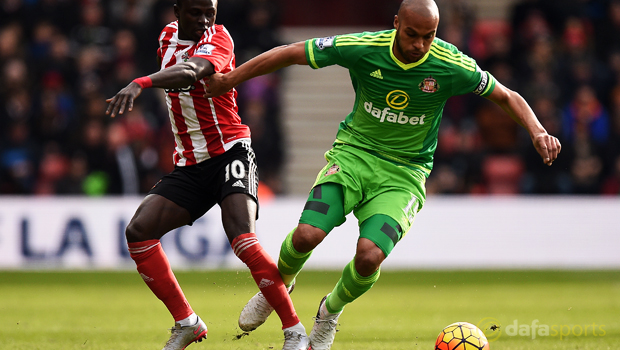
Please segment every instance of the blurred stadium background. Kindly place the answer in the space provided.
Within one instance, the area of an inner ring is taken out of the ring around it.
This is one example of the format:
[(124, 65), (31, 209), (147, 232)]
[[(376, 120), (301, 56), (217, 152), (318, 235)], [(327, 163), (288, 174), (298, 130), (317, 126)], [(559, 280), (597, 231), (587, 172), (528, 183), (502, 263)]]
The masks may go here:
[[(445, 108), (435, 168), (428, 182), (428, 200), (408, 236), (399, 243), (384, 264), (382, 278), (362, 301), (348, 305), (333, 349), (430, 349), (442, 327), (456, 321), (468, 321), (483, 327), (486, 319), (501, 326), (504, 333), (487, 333), (501, 349), (617, 349), (619, 340), (620, 202), (620, 0), (437, 0), (442, 15), (438, 36), (453, 43), (509, 87), (523, 94), (549, 132), (560, 137), (564, 150), (551, 168), (543, 165), (526, 134), (497, 107), (472, 94), (451, 99)], [(124, 229), (144, 195), (162, 175), (172, 170), (173, 141), (162, 92), (148, 88), (136, 102), (135, 111), (113, 119), (105, 116), (105, 100), (133, 79), (156, 71), (157, 36), (164, 25), (173, 20), (172, 0), (0, 0), (0, 301), (0, 349), (160, 349), (172, 320), (143, 283), (127, 253)], [(277, 257), (282, 239), (296, 224), (307, 193), (335, 135), (338, 122), (348, 113), (354, 98), (347, 71), (336, 66), (314, 71), (307, 67), (293, 67), (248, 82), (239, 87), (240, 116), (251, 128), (261, 176), (261, 211), (256, 233), (269, 254)], [(193, 224), (170, 233), (161, 241), (187, 297), (209, 325), (209, 343), (196, 344), (234, 350), (280, 348), (282, 335), (276, 316), (249, 337), (233, 342), (239, 309), (257, 289), (245, 267), (231, 252), (221, 227), (218, 207)], [(236, 42), (237, 64), (282, 43), (348, 32), (391, 28), (400, 0), (221, 0), (217, 22), (226, 25)], [(330, 290), (353, 255), (358, 226), (353, 216), (316, 249), (306, 267), (292, 299), (308, 331), (318, 300)], [(518, 323), (522, 327), (539, 323), (573, 330), (568, 337), (507, 334)], [(588, 334), (590, 325), (599, 325), (606, 334)]]
[[(553, 267), (620, 268), (618, 225), (620, 185), (620, 0), (437, 0), (442, 15), (438, 36), (454, 44), (509, 87), (524, 95), (548, 131), (562, 140), (562, 153), (552, 167), (544, 167), (526, 134), (498, 106), (471, 94), (450, 99), (445, 108), (434, 170), (427, 184), (429, 199), (412, 231), (388, 260), (398, 267)], [(175, 19), (172, 10), (173, 0), (4, 0), (0, 5), (0, 210), (0, 268), (57, 267), (134, 268), (123, 247), (123, 229), (146, 191), (164, 174), (172, 170), (173, 141), (162, 91), (146, 89), (137, 101), (133, 112), (113, 119), (105, 116), (105, 100), (133, 79), (156, 71), (157, 37), (164, 25)], [(277, 255), (281, 239), (296, 223), (305, 196), (323, 162), (323, 154), (331, 145), (339, 122), (349, 111), (354, 98), (347, 71), (336, 66), (313, 72), (309, 67), (293, 67), (239, 85), (240, 116), (251, 127), (261, 180), (261, 216), (258, 234), (272, 255)], [(236, 43), (237, 65), (272, 47), (297, 40), (354, 31), (390, 28), (400, 1), (322, 0), (313, 1), (221, 0), (217, 22), (228, 27)], [(172, 261), (176, 267), (235, 266), (239, 264), (227, 248), (216, 210), (193, 227), (180, 230), (166, 238)], [(353, 253), (339, 248), (356, 239), (355, 219), (345, 223), (342, 245), (335, 241), (322, 253), (329, 261), (316, 260), (317, 267), (341, 266)], [(485, 252), (481, 254), (464, 254), (469, 249)]]

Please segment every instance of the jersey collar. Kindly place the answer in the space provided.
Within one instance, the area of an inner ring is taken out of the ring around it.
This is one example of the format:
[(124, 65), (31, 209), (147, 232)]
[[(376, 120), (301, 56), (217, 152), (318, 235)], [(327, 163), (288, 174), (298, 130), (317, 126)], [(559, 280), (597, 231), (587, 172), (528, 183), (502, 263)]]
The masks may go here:
[(416, 67), (421, 64), (425, 62), (430, 54), (430, 49), (419, 61), (408, 64), (403, 63), (395, 56), (393, 52), (393, 48), (395, 43), (396, 30), (393, 30), (393, 32), (391, 36), (391, 40), (389, 48), (391, 59), (392, 57), (393, 61), (403, 69), (406, 70)]

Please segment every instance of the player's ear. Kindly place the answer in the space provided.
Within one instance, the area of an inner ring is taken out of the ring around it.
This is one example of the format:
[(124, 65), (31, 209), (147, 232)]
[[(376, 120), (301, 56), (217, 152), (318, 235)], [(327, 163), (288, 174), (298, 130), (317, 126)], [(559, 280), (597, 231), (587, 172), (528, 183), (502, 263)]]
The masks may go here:
[(178, 20), (180, 16), (179, 15), (179, 10), (180, 10), (177, 4), (174, 4), (173, 6), (173, 10), (174, 14), (177, 19)]
[(398, 29), (399, 24), (398, 15), (395, 15), (394, 18), (394, 28), (397, 29)]

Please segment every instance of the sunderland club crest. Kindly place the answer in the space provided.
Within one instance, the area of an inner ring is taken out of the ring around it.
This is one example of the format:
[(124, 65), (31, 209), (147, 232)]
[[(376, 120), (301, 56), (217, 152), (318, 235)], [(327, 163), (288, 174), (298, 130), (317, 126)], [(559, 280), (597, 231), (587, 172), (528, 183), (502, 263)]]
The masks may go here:
[(426, 78), (417, 86), (421, 89), (420, 90), (426, 93), (433, 93), (437, 91), (440, 87), (436, 79), (435, 79), (431, 76), (430, 76)]
[(327, 176), (335, 174), (339, 172), (340, 171), (340, 167), (336, 164), (334, 164), (325, 172), (324, 176)]

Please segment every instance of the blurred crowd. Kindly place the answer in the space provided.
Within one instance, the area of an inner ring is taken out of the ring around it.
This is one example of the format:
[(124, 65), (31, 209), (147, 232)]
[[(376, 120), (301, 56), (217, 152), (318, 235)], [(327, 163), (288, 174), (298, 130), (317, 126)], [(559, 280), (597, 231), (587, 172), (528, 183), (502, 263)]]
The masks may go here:
[[(113, 119), (105, 115), (106, 100), (136, 77), (147, 75), (159, 70), (156, 61), (159, 34), (165, 25), (176, 19), (172, 10), (175, 0), (3, 0), (0, 4), (0, 142), (0, 194), (75, 194), (98, 195), (146, 193), (162, 175), (173, 169), (172, 156), (174, 144), (163, 92), (157, 89), (146, 89), (137, 100), (133, 111)], [(279, 125), (278, 75), (269, 75), (240, 86), (239, 103), (244, 122), (250, 126), (264, 187), (279, 191), (283, 150)], [(219, 7), (218, 23), (225, 24), (235, 39), (237, 64), (277, 45), (278, 9), (271, 0), (233, 0), (222, 2)]]
[(495, 104), (471, 94), (452, 98), (446, 105), (434, 170), (427, 184), (430, 193), (566, 194), (620, 194), (620, 0), (534, 0), (518, 1), (511, 7), (508, 20), (478, 20), (469, 4), (476, 3), (453, 0), (437, 0), (442, 15), (438, 36), (454, 44), (477, 61), (480, 67), (491, 72), (500, 82), (521, 94), (528, 102), (547, 131), (561, 140), (563, 152), (551, 167), (544, 165), (532, 145), (529, 135)]
[[(135, 78), (158, 71), (155, 55), (158, 46), (157, 37), (163, 27), (175, 19), (172, 10), (173, 0), (2, 0), (0, 8), (0, 194), (70, 194), (101, 195), (146, 193), (162, 175), (172, 170), (173, 139), (162, 91), (149, 88), (137, 99), (133, 112), (112, 119), (105, 115), (106, 100)], [(563, 146), (561, 155), (551, 168), (544, 165), (535, 151), (527, 134), (495, 105), (471, 94), (452, 98), (446, 105), (434, 170), (427, 184), (429, 193), (487, 194), (620, 194), (620, 0), (541, 0), (519, 1), (511, 8), (509, 21), (479, 20), (469, 2), (461, 0), (437, 0), (442, 16), (438, 36), (458, 46), (505, 85), (523, 94), (549, 133), (558, 136)], [(278, 194), (287, 192), (281, 183), (285, 141), (280, 124), (280, 75), (272, 74), (246, 82), (238, 88), (241, 119), (250, 126), (263, 188)], [(226, 26), (234, 38), (238, 65), (257, 54), (280, 44), (277, 34), (281, 17), (276, 0), (228, 0), (220, 2), (217, 22)]]

